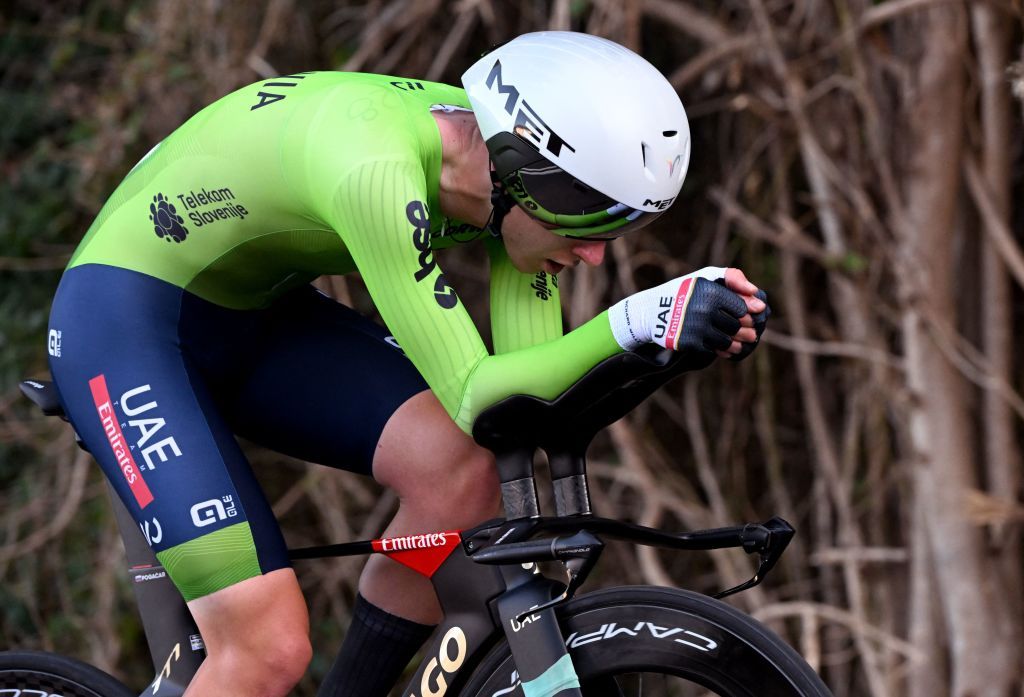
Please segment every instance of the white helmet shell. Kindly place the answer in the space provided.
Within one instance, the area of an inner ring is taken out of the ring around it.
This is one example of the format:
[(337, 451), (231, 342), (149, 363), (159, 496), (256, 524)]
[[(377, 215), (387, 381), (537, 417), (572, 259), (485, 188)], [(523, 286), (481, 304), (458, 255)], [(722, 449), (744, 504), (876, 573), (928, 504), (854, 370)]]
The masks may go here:
[(515, 133), (539, 149), (539, 153), (575, 178), (608, 197), (637, 210), (652, 212), (665, 210), (679, 193), (689, 165), (690, 137), (687, 117), (679, 97), (664, 76), (646, 60), (613, 41), (581, 33), (553, 31), (524, 34), (488, 53), (467, 70), (461, 78), (485, 141), (500, 132)]

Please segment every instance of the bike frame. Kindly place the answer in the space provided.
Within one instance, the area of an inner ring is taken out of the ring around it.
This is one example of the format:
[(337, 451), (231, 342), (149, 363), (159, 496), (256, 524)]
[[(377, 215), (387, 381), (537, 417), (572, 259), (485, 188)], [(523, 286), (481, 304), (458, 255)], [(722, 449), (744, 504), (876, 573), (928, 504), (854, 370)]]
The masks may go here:
[[(445, 616), (425, 650), (425, 658), (403, 693), (412, 697), (440, 697), (459, 688), (490, 649), (504, 636), (510, 644), (520, 679), (531, 686), (530, 694), (552, 694), (578, 685), (555, 614), (555, 606), (570, 597), (596, 563), (603, 545), (597, 535), (670, 549), (703, 550), (738, 547), (762, 555), (757, 574), (746, 583), (718, 594), (724, 596), (757, 584), (780, 557), (794, 531), (781, 518), (758, 524), (676, 534), (585, 514), (573, 517), (499, 519), (469, 530), (414, 535), (293, 550), (289, 554), (294, 560), (382, 553), (430, 578)], [(205, 657), (202, 640), (185, 603), (156, 558), (120, 500), (111, 493), (127, 554), (129, 571), (154, 666), (155, 678), (141, 695), (152, 697), (180, 697)], [(569, 583), (561, 583), (539, 573), (538, 561), (569, 561)], [(578, 565), (573, 579), (571, 561), (583, 559)], [(536, 538), (551, 533), (568, 533), (562, 536)]]
[[(384, 553), (430, 577), (438, 595), (445, 618), (425, 652), (426, 657), (405, 692), (416, 697), (440, 697), (472, 672), (487, 650), (501, 638), (501, 630), (491, 609), (498, 598), (512, 615), (550, 600), (554, 583), (537, 572), (535, 563), (527, 570), (521, 565), (498, 567), (474, 562), (466, 551), (459, 531), (360, 542), (296, 551), (292, 558), (302, 559), (374, 553)], [(128, 568), (153, 663), (154, 679), (140, 697), (181, 697), (205, 656), (203, 641), (185, 603), (120, 500), (111, 492), (120, 530), (125, 543)], [(388, 551), (388, 547), (398, 547), (406, 540), (441, 538), (441, 543), (414, 549)], [(534, 645), (525, 644), (524, 665), (540, 665), (547, 659)], [(548, 612), (548, 631), (561, 638), (552, 611)]]
[[(558, 693), (580, 697), (579, 683), (554, 612), (557, 605), (572, 597), (594, 567), (604, 546), (599, 535), (668, 549), (703, 550), (736, 547), (761, 555), (759, 567), (750, 581), (717, 594), (717, 598), (757, 585), (776, 563), (795, 531), (784, 521), (776, 517), (764, 523), (677, 534), (592, 516), (585, 469), (585, 452), (595, 433), (633, 408), (665, 381), (687, 370), (703, 367), (706, 357), (683, 361), (680, 355), (662, 352), (651, 355), (625, 353), (605, 360), (553, 402), (516, 394), (483, 412), (474, 423), (474, 439), (495, 453), (506, 517), (466, 531), (450, 531), (291, 550), (292, 560), (381, 552), (429, 577), (436, 591), (445, 616), (405, 692), (409, 697), (442, 697), (449, 691), (457, 692), (491, 647), (506, 637), (526, 697), (546, 697)], [(126, 550), (128, 568), (153, 662), (155, 678), (140, 697), (180, 697), (205, 657), (204, 644), (186, 605), (125, 507), (111, 489), (111, 497)], [(541, 518), (533, 469), (533, 455), (539, 447), (548, 453), (556, 517)], [(63, 415), (58, 404), (42, 383), (23, 382), (22, 390), (48, 414)], [(538, 562), (560, 561), (567, 575), (563, 583), (540, 574)]]

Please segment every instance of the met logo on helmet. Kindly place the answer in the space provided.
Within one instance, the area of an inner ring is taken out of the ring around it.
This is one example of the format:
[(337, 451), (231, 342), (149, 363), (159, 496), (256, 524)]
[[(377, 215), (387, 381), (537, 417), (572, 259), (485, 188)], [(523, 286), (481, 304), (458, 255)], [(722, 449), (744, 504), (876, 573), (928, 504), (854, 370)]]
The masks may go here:
[(538, 147), (546, 150), (556, 157), (560, 156), (563, 147), (575, 153), (575, 149), (554, 132), (525, 100), (521, 99), (518, 89), (512, 84), (505, 84), (502, 80), (502, 68), (500, 60), (496, 60), (486, 80), (487, 87), (493, 90), (497, 86), (497, 92), (506, 96), (504, 108), (507, 113), (514, 116), (515, 123), (512, 131)]
[(660, 210), (664, 210), (673, 202), (675, 197), (671, 197), (666, 199), (661, 200), (657, 200), (645, 199), (643, 203), (644, 206), (655, 206)]

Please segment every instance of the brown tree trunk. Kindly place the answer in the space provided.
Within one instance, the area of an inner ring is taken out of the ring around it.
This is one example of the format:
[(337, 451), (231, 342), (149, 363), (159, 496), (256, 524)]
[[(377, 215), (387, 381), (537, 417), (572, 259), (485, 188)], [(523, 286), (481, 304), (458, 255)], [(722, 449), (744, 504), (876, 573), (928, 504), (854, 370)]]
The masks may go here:
[(939, 600), (930, 549), (926, 510), (927, 506), (922, 492), (918, 491), (911, 505), (911, 534), (907, 544), (912, 549), (909, 585), (909, 617), (908, 638), (912, 645), (921, 651), (922, 655), (907, 674), (907, 697), (945, 697), (948, 693), (948, 682), (945, 678), (945, 664), (942, 652), (942, 640), (943, 634), (938, 606)]
[(917, 457), (914, 480), (930, 542), (930, 551), (950, 644), (951, 694), (955, 697), (1006, 697), (1015, 678), (1012, 618), (1005, 613), (997, 567), (986, 554), (983, 532), (966, 518), (966, 493), (976, 486), (976, 461), (972, 448), (971, 418), (965, 403), (968, 395), (964, 378), (948, 358), (949, 346), (943, 326), (955, 327), (957, 277), (954, 234), (963, 134), (964, 60), (967, 15), (961, 5), (932, 8), (921, 13), (914, 26), (923, 46), (910, 116), (913, 131), (907, 190), (906, 225), (900, 232), (905, 268), (898, 275), (904, 302), (903, 331), (909, 384), (914, 397), (910, 418), (911, 438)]
[[(972, 28), (979, 66), (980, 88), (981, 155), (980, 170), (995, 214), (1008, 225), (1010, 221), (1010, 135), (1013, 118), (1007, 69), (1010, 63), (1012, 26), (991, 6), (980, 2), (971, 8)], [(988, 234), (982, 240), (982, 283), (981, 308), (983, 349), (989, 364), (991, 378), (1012, 385), (1013, 318), (1010, 278), (1001, 254)], [(1020, 497), (1021, 461), (1012, 410), (997, 390), (989, 389), (984, 392), (983, 440), (988, 490), (994, 496), (1007, 499), (1011, 507)], [(994, 546), (1000, 556), (998, 562), (1005, 588), (1024, 589), (1024, 563), (1020, 550), (1021, 537), (1018, 526), (995, 526)], [(1024, 615), (1021, 593), (1010, 593), (1006, 599), (1008, 614), (1018, 618)], [(1017, 648), (1020, 662), (1020, 627), (1015, 627), (1018, 635), (1011, 645)]]

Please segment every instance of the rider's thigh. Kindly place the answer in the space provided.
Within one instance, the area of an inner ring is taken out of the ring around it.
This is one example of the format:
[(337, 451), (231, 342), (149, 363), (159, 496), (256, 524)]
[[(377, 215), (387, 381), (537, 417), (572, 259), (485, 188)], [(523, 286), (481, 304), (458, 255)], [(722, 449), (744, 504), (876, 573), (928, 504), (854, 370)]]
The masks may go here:
[(164, 281), (127, 270), (101, 265), (82, 265), (66, 272), (53, 305), (50, 324), (64, 336), (62, 355), (52, 357), (51, 370), (69, 418), (146, 537), (161, 564), (187, 601), (218, 591), (234, 583), (290, 566), (280, 528), (245, 456), (225, 422), (193, 357), (198, 351), (182, 338), (183, 329), (197, 322), (204, 324), (210, 343), (232, 328), (226, 316), (222, 324), (202, 322), (204, 313), (226, 313)]
[(395, 490), (408, 512), (422, 515), (451, 527), (471, 526), (495, 514), (499, 500), (499, 484), (492, 454), (480, 446), (457, 426), (431, 391), (427, 390), (407, 400), (395, 413), (386, 425), (378, 443), (373, 463), (373, 476), (381, 483)]
[(208, 656), (197, 682), (197, 694), (211, 693), (230, 694), (286, 694), (301, 678), (311, 658), (308, 612), (293, 570), (289, 568), (275, 571), (242, 581), (187, 603), (206, 645)]
[(217, 399), (236, 433), (262, 445), (307, 461), (370, 475), (375, 449), (384, 426), (402, 403), (428, 387), (413, 365), (385, 328), (309, 287), (294, 290), (263, 313), (259, 342), (248, 341), (238, 352), (246, 355), (246, 363), (236, 379), (220, 386)]

